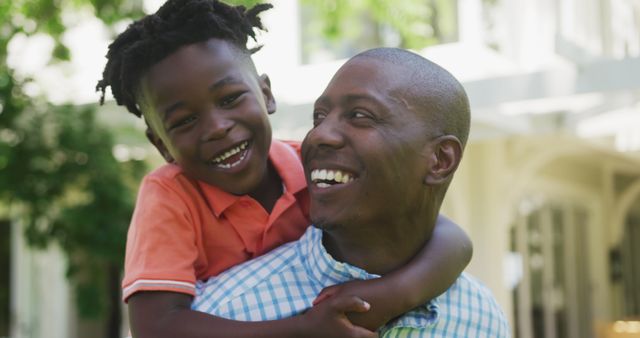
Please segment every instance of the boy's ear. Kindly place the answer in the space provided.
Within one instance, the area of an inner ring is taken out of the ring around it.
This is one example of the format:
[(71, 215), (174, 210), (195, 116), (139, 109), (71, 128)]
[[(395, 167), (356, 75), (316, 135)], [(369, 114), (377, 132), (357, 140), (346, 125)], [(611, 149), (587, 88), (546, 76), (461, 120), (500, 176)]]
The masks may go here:
[(437, 138), (427, 146), (429, 149), (427, 174), (426, 174), (424, 182), (427, 185), (439, 185), (447, 182), (456, 170), (462, 158), (462, 145), (458, 138), (452, 135), (445, 135)]
[(269, 77), (265, 74), (260, 75), (260, 84), (262, 92), (263, 93), (268, 114), (273, 114), (276, 110), (276, 103), (273, 95), (271, 89), (271, 85)]
[(174, 163), (175, 161), (169, 152), (161, 139), (155, 134), (151, 128), (147, 125), (147, 130), (146, 128), (145, 134), (148, 140), (152, 143), (162, 156), (165, 160), (166, 162), (170, 163)]

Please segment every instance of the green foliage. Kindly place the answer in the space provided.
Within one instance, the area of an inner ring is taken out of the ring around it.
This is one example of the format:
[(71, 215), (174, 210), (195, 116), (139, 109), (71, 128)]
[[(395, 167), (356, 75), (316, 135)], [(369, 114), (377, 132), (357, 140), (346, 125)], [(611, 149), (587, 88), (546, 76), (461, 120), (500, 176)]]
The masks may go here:
[[(325, 1), (309, 0), (302, 0), (303, 5), (312, 13), (306, 22), (305, 28), (309, 37), (324, 36), (334, 41), (341, 40), (353, 40), (356, 44), (356, 49), (386, 45), (417, 49), (438, 43), (449, 41), (455, 38), (455, 2), (446, 0), (398, 0), (394, 1), (378, 0), (329, 0)], [(388, 34), (396, 37), (397, 42), (388, 42)], [(367, 45), (358, 47), (359, 42)]]
[(132, 211), (134, 191), (146, 167), (141, 161), (119, 162), (112, 155), (113, 140), (110, 132), (95, 121), (95, 107), (53, 106), (31, 98), (31, 104), (20, 111), (10, 128), (3, 127), (0, 131), (5, 136), (0, 143), (0, 161), (3, 165), (0, 181), (0, 199), (19, 206), (27, 223), (26, 234), (29, 243), (42, 248), (53, 242), (57, 242), (67, 254), (69, 261), (68, 275), (76, 286), (80, 313), (86, 316), (96, 316), (104, 314), (108, 303), (105, 299), (106, 280), (105, 271), (110, 265), (122, 266), (127, 227)]
[[(7, 66), (0, 69), (0, 203), (21, 211), (20, 216), (26, 224), (26, 236), (32, 247), (43, 248), (54, 242), (60, 245), (68, 257), (68, 275), (75, 287), (79, 312), (82, 316), (97, 317), (113, 312), (119, 301), (114, 302), (108, 290), (112, 287), (114, 270), (117, 277), (122, 266), (126, 233), (133, 206), (134, 194), (145, 167), (141, 161), (119, 162), (111, 155), (114, 142), (111, 132), (95, 121), (96, 105), (77, 107), (69, 105), (55, 106), (38, 97), (27, 97), (21, 88), (30, 83), (29, 79), (18, 80)], [(124, 18), (141, 15), (141, 3), (124, 0), (16, 0), (0, 2), (0, 63), (6, 65), (7, 45), (16, 34), (46, 33), (56, 42), (52, 57), (53, 61), (69, 59), (69, 52), (60, 39), (66, 29), (63, 18), (64, 11), (89, 7), (108, 24), (113, 23)]]
[[(224, 2), (226, 2), (230, 4), (239, 5), (243, 5), (248, 8), (252, 7), (257, 4), (268, 2), (270, 1), (252, 0), (228, 0)], [(278, 3), (274, 4), (277, 5), (277, 4)]]

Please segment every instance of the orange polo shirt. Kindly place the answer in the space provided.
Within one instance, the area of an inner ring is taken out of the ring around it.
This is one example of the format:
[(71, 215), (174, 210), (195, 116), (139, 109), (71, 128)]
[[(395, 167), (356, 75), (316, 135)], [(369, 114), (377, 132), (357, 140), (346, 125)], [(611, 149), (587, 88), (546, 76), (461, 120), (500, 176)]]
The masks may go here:
[(268, 157), (282, 180), (284, 187), (283, 195), (279, 198), (270, 214), (255, 200), (248, 196), (235, 196), (205, 183), (186, 178), (179, 166), (167, 164), (153, 171), (144, 178), (139, 191), (136, 206), (127, 236), (124, 280), (122, 284), (124, 301), (137, 291), (170, 291), (194, 295), (196, 280), (208, 279), (233, 266), (263, 254), (282, 244), (298, 239), (310, 223), (308, 216), (308, 194), (300, 157), (300, 144), (273, 140)]

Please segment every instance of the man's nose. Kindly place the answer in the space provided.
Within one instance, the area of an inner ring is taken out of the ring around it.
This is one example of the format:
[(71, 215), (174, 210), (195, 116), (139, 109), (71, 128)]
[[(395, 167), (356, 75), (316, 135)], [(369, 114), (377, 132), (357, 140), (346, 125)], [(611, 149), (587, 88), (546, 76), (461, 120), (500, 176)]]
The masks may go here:
[(203, 117), (204, 121), (203, 125), (204, 131), (202, 135), (204, 141), (223, 139), (231, 130), (235, 125), (235, 121), (225, 114), (215, 109), (211, 109), (205, 113)]
[(345, 122), (340, 121), (339, 117), (334, 114), (328, 116), (314, 128), (310, 130), (307, 136), (307, 142), (312, 145), (322, 147), (339, 148), (344, 145), (344, 127), (342, 124)]

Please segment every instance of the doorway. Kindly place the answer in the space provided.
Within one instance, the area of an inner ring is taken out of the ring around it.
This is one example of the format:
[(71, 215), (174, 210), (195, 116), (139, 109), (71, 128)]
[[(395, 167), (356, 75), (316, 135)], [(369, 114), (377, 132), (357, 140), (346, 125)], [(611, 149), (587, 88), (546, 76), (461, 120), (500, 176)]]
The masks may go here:
[(636, 214), (632, 214), (627, 217), (623, 239), (621, 245), (622, 275), (622, 279), (624, 294), (624, 318), (640, 318), (640, 283), (640, 244), (640, 216), (637, 211)]
[(522, 265), (522, 278), (513, 291), (515, 328), (516, 336), (522, 338), (589, 338), (593, 336), (592, 325), (590, 287), (588, 265), (588, 213), (586, 208), (573, 204), (557, 202), (545, 202), (529, 208), (519, 216), (517, 222), (511, 229), (511, 250), (521, 257)]

